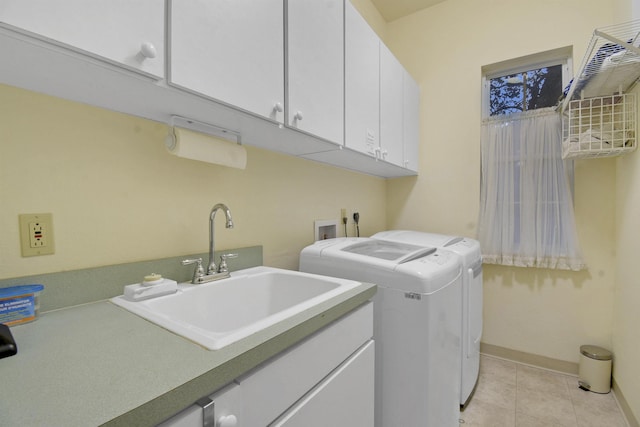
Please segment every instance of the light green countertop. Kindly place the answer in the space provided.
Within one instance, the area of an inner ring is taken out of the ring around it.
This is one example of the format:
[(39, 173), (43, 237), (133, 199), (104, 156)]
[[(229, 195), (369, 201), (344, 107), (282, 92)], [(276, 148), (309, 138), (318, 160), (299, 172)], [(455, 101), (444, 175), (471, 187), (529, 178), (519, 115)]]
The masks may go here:
[(106, 301), (87, 304), (45, 313), (35, 322), (10, 328), (18, 346), (18, 355), (0, 359), (0, 425), (15, 426), (94, 426), (104, 424), (110, 426), (153, 426), (231, 381), (237, 377), (372, 298), (376, 290), (375, 285), (363, 284), (354, 289), (220, 350), (211, 351), (157, 326)]

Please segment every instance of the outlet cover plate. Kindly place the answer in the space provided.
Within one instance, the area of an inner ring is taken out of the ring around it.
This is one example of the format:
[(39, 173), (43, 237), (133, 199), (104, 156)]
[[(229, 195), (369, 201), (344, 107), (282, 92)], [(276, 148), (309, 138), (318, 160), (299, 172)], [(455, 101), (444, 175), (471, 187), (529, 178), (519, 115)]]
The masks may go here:
[(23, 257), (27, 257), (54, 254), (55, 252), (53, 233), (53, 222), (51, 213), (40, 213), (36, 214), (20, 214), (19, 218), (21, 249), (21, 253)]

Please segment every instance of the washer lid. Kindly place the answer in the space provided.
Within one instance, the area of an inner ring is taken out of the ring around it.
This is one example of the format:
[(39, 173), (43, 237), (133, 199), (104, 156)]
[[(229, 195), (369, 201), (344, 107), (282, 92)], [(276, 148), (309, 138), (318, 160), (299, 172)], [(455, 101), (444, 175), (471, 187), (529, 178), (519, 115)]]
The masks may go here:
[(372, 238), (383, 240), (399, 242), (403, 242), (420, 246), (425, 246), (444, 247), (453, 245), (463, 240), (463, 237), (409, 230), (389, 230), (374, 234)]
[(350, 245), (341, 249), (343, 251), (376, 258), (391, 261), (395, 261), (398, 265), (418, 258), (426, 256), (436, 251), (436, 248), (419, 246), (401, 243), (379, 240), (370, 240)]

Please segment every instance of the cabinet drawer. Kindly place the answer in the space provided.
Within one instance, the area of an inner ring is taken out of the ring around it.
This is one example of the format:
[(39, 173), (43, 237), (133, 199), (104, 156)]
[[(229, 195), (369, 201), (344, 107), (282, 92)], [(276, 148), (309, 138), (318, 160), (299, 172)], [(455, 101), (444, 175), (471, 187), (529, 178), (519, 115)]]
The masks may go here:
[(258, 367), (253, 371), (238, 379), (241, 388), (244, 411), (243, 426), (265, 425), (275, 419), (297, 401), (373, 336), (373, 307), (371, 301), (363, 306), (330, 325), (284, 353)]
[(374, 342), (370, 341), (344, 363), (269, 427), (323, 427), (329, 425), (333, 427), (370, 427), (374, 425)]

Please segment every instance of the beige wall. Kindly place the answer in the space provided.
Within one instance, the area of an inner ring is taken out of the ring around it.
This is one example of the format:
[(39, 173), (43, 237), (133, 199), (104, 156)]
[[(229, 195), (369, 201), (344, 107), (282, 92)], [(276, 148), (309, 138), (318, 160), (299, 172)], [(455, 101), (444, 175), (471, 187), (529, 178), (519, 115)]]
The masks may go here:
[[(480, 68), (485, 65), (563, 46), (574, 46), (574, 72), (580, 65), (593, 28), (640, 18), (640, 4), (637, 0), (587, 1), (573, 0), (540, 2), (487, 0), (479, 1), (450, 0), (390, 24), (386, 30), (388, 44), (420, 84), (422, 97), (421, 126), (420, 176), (389, 181), (387, 198), (388, 228), (410, 228), (475, 236), (479, 194)], [(589, 270), (577, 273), (547, 270), (510, 268), (484, 265), (484, 342), (512, 349), (577, 363), (579, 345), (588, 343), (601, 345), (614, 351), (614, 378), (636, 420), (640, 419), (640, 365), (637, 358), (640, 353), (640, 291), (636, 266), (640, 232), (640, 158), (638, 152), (621, 158), (576, 161), (575, 188), (575, 207), (578, 232)], [(501, 35), (522, 34), (522, 10), (529, 12), (529, 22), (535, 22), (535, 36), (524, 40)], [(442, 206), (449, 206), (444, 216)]]
[[(164, 125), (10, 88), (0, 86), (0, 272), (0, 278), (5, 278), (206, 251), (208, 211), (215, 202), (227, 202), (233, 211), (236, 229), (224, 230), (218, 220), (218, 248), (263, 244), (266, 265), (296, 269), (299, 250), (311, 241), (313, 219), (338, 219), (340, 207), (360, 210), (362, 236), (387, 228), (410, 228), (475, 237), (479, 194), (480, 68), (485, 65), (563, 46), (573, 46), (575, 67), (579, 65), (593, 28), (623, 20), (638, 2), (589, 0), (451, 0), (387, 25), (368, 0), (354, 0), (356, 6), (419, 83), (422, 95), (421, 118), (420, 176), (386, 181), (249, 147), (247, 170), (242, 171), (175, 158), (167, 154), (161, 144), (167, 129)], [(640, 291), (634, 266), (638, 248), (640, 197), (640, 161), (637, 153), (623, 158), (577, 161), (575, 202), (579, 236), (590, 270), (578, 273), (485, 266), (484, 342), (521, 351), (577, 362), (579, 344), (591, 343), (613, 348), (615, 354), (614, 375), (636, 416), (640, 419), (640, 376), (638, 335)], [(33, 258), (20, 258), (17, 219), (18, 213), (53, 212), (57, 254)], [(531, 22), (535, 36), (519, 38)], [(530, 13), (523, 22), (523, 9)]]
[[(614, 377), (625, 397), (637, 420), (640, 420), (640, 366), (639, 362), (640, 358), (640, 281), (638, 271), (638, 262), (640, 227), (640, 154), (636, 152), (619, 159), (617, 164), (616, 235), (617, 273), (613, 330), (614, 372)], [(640, 97), (640, 90), (635, 90), (636, 96)], [(637, 106), (640, 110), (640, 101)]]
[[(481, 116), (481, 66), (566, 46), (573, 46), (574, 61), (578, 67), (594, 28), (612, 23), (613, 6), (611, 2), (598, 0), (548, 0), (533, 2), (526, 0), (449, 0), (389, 24), (387, 30), (388, 44), (421, 86), (421, 112), (420, 177), (393, 180), (388, 183), (387, 211), (389, 228), (408, 228), (471, 236), (476, 235), (480, 182), (479, 140)], [(579, 362), (579, 345), (590, 343), (610, 348), (615, 278), (614, 242), (615, 184), (615, 159), (578, 161), (576, 165), (575, 204), (579, 235), (589, 270), (580, 273), (549, 270), (484, 266), (484, 343), (566, 361)]]
[[(640, 336), (638, 329), (640, 322), (640, 287), (637, 268), (638, 240), (640, 236), (640, 221), (638, 221), (640, 209), (640, 154), (636, 153), (617, 159), (616, 180), (616, 288), (614, 304), (613, 335), (614, 366), (613, 371), (615, 380), (636, 420), (640, 420), (640, 384), (637, 380), (640, 376), (640, 366), (638, 362), (640, 353)], [(640, 3), (636, 0), (616, 0), (616, 22), (623, 22), (633, 19), (640, 19)], [(638, 98), (638, 110), (640, 110), (640, 88), (636, 87), (634, 92)]]
[[(263, 244), (265, 265), (297, 269), (299, 251), (313, 240), (313, 222), (317, 219), (339, 219), (341, 208), (358, 209), (361, 215), (361, 233), (370, 234), (385, 228), (385, 180), (254, 148), (248, 146), (248, 165), (245, 171), (178, 158), (167, 153), (163, 143), (168, 128), (162, 124), (0, 85), (0, 259), (0, 279), (208, 251), (208, 217), (211, 206), (224, 201), (231, 208), (236, 227), (232, 230), (224, 230), (222, 218), (217, 218), (217, 247), (221, 249)], [(56, 251), (54, 255), (26, 258), (20, 256), (18, 213), (52, 212), (54, 220)]]

